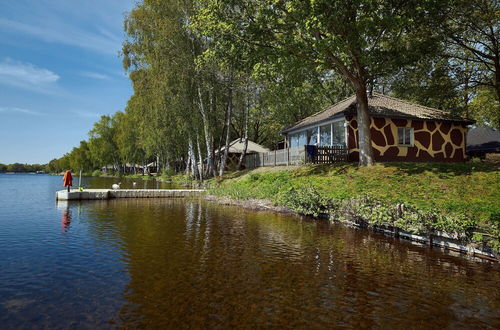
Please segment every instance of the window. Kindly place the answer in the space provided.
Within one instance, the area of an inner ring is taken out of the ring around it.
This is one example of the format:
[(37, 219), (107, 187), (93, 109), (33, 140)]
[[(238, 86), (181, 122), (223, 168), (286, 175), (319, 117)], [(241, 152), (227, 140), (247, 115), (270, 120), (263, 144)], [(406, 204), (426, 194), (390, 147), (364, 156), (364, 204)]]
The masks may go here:
[(289, 146), (290, 148), (294, 148), (298, 146), (298, 135), (296, 134), (290, 134), (288, 140), (289, 138)]
[(414, 135), (413, 132), (413, 128), (402, 127), (398, 127), (398, 144), (401, 146), (413, 146)]
[(316, 145), (317, 141), (318, 133), (318, 128), (316, 127), (307, 130), (307, 145)]
[(297, 133), (297, 146), (299, 146), (304, 147), (302, 146), (306, 145), (306, 137), (307, 139), (306, 132), (304, 131)]
[(325, 125), (320, 127), (320, 145), (323, 146), (329, 146), (331, 142), (331, 125), (329, 124), (330, 125)]
[(345, 144), (345, 132), (344, 121), (337, 121), (332, 124), (333, 126), (333, 133), (332, 144), (335, 145), (340, 145), (344, 146)]

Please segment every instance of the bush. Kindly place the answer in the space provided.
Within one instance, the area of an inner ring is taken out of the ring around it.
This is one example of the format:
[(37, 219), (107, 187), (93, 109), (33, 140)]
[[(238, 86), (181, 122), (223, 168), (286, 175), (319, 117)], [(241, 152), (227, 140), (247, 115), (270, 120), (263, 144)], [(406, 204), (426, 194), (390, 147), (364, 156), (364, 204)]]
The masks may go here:
[(97, 177), (102, 176), (102, 172), (100, 170), (96, 170), (92, 172), (92, 176), (95, 177)]
[(315, 216), (330, 214), (336, 207), (334, 200), (322, 196), (314, 187), (304, 187), (306, 188), (299, 189), (291, 188), (280, 194), (278, 201), (285, 206), (301, 214)]
[(442, 231), (461, 239), (468, 240), (472, 238), (473, 232), (477, 227), (477, 222), (466, 215), (446, 214), (436, 210), (422, 211), (411, 205), (402, 203), (387, 203), (367, 195), (354, 198), (336, 199), (328, 198), (322, 195), (313, 186), (300, 189), (293, 188), (280, 195), (279, 203), (301, 214), (315, 216), (328, 214), (331, 219), (352, 222), (364, 226), (383, 226), (396, 227), (415, 234), (428, 234), (434, 231)]

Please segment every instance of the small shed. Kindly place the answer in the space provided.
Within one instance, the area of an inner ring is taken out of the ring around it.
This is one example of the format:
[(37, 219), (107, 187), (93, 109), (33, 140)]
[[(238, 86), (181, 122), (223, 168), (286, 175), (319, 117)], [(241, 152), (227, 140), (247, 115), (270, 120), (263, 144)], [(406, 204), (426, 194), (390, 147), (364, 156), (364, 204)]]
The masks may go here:
[(494, 128), (490, 127), (476, 127), (469, 130), (467, 134), (467, 154), (472, 157), (483, 157), (489, 153), (500, 153), (500, 132)]
[[(237, 165), (238, 165), (239, 159), (244, 150), (245, 144), (243, 139), (237, 139), (229, 143), (227, 164), (226, 167), (228, 169), (236, 169)], [(252, 141), (248, 140), (248, 144), (246, 154), (265, 153), (270, 152), (270, 149), (263, 146)], [(217, 155), (220, 152), (224, 154), (225, 146), (215, 152)]]

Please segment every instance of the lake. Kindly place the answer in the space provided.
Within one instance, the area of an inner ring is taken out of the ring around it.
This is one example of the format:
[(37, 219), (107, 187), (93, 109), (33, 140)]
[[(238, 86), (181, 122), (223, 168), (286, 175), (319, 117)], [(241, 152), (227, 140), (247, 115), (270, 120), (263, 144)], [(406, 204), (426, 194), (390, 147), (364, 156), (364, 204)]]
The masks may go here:
[[(202, 200), (156, 199), (130, 199), (78, 202), (55, 202), (55, 191), (62, 189), (60, 176), (20, 174), (0, 174), (0, 322), (2, 329), (25, 328), (334, 328), (342, 327), (413, 328), (500, 328), (500, 265), (496, 263), (429, 248), (368, 231), (294, 215), (244, 209), (234, 206), (223, 206)], [(87, 188), (109, 188), (113, 183), (122, 182), (122, 188), (130, 188), (131, 180), (108, 178), (83, 178)], [(170, 188), (168, 184), (136, 180), (136, 188)]]

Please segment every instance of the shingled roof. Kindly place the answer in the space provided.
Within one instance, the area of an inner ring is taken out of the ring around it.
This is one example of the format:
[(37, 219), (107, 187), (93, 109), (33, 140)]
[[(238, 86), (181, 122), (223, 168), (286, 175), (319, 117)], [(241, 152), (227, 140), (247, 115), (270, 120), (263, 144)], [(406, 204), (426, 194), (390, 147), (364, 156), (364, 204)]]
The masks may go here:
[[(372, 96), (368, 98), (369, 112), (372, 117), (385, 117), (407, 119), (430, 120), (456, 122), (471, 124), (475, 121), (458, 116), (452, 114), (448, 112), (424, 106), (378, 93), (374, 92)], [(284, 133), (315, 124), (337, 117), (342, 113), (356, 115), (356, 96), (354, 95), (298, 122), (282, 131)]]

